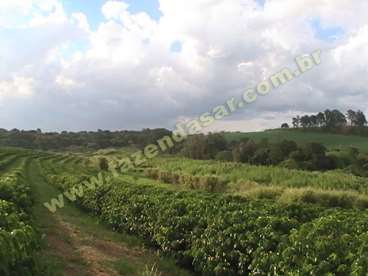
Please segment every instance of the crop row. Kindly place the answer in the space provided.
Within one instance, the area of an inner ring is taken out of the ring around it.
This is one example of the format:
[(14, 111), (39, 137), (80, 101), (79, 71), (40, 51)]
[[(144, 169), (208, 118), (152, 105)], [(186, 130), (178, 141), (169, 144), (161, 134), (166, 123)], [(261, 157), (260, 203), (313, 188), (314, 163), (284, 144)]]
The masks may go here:
[(36, 268), (35, 253), (38, 248), (38, 244), (39, 240), (35, 230), (32, 226), (30, 215), (32, 205), (31, 192), (24, 175), (27, 164), (26, 159), (23, 159), (18, 166), (10, 171), (3, 174), (0, 179), (0, 275), (31, 275)]
[(2, 157), (0, 163), (0, 171), (2, 172), (6, 172), (7, 168), (22, 156), (13, 155), (9, 155), (11, 156)]
[[(366, 275), (368, 271), (368, 211), (327, 209), (299, 204), (280, 205), (266, 201), (247, 200), (243, 198), (203, 192), (185, 191), (179, 192), (159, 186), (126, 182), (119, 179), (111, 179), (96, 190), (88, 190), (78, 202), (84, 208), (95, 213), (116, 230), (129, 232), (139, 236), (152, 246), (169, 255), (174, 256), (181, 265), (190, 266), (196, 271), (205, 275), (328, 275)], [(64, 187), (71, 187), (77, 183), (63, 179)]]

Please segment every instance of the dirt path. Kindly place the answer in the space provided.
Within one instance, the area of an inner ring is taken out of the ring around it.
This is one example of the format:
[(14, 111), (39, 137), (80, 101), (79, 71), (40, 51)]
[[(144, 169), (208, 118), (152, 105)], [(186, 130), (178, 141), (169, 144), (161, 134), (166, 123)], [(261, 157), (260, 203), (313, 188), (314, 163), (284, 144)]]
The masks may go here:
[[(43, 248), (40, 256), (45, 266), (45, 271), (44, 275), (64, 275), (73, 276), (92, 275), (96, 276), (135, 275), (189, 275), (188, 273), (178, 268), (170, 261), (162, 259), (152, 252), (145, 249), (139, 241), (132, 237), (125, 235), (115, 233), (105, 226), (100, 224), (97, 219), (87, 215), (72, 205), (68, 204), (62, 209), (53, 214), (44, 207), (43, 203), (56, 196), (59, 192), (56, 188), (46, 182), (41, 173), (41, 168), (38, 160), (33, 160), (30, 164), (27, 170), (27, 177), (31, 183), (36, 201), (34, 209), (35, 219), (38, 228), (43, 235)], [(160, 272), (155, 268), (160, 266)], [(154, 271), (146, 274), (147, 271)]]
[[(126, 255), (126, 250), (121, 246), (111, 241), (102, 239), (97, 239), (87, 233), (83, 233), (77, 226), (63, 220), (60, 216), (56, 216), (55, 221), (59, 233), (50, 231), (46, 237), (48, 252), (64, 260), (67, 265), (65, 268), (65, 275), (85, 275), (110, 276), (120, 275), (117, 271), (107, 266), (106, 263), (111, 262), (118, 261), (120, 256)], [(63, 239), (59, 234), (61, 232), (68, 240)]]

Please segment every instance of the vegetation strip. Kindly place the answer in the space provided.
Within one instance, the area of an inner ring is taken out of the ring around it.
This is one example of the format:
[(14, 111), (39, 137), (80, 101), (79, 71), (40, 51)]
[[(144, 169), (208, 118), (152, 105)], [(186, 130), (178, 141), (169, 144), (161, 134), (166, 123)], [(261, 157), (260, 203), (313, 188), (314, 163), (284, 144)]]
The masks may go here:
[[(360, 275), (367, 273), (365, 245), (367, 241), (368, 219), (368, 211), (358, 212), (354, 210), (327, 209), (299, 204), (281, 205), (265, 201), (249, 201), (244, 198), (197, 192), (177, 192), (161, 187), (145, 184), (129, 183), (115, 178), (94, 190), (87, 190), (82, 198), (75, 200), (81, 207), (93, 212), (117, 230), (133, 233), (146, 240), (147, 244), (177, 259), (178, 263), (184, 266), (191, 267), (200, 273), (212, 275), (243, 275), (266, 274), (270, 271), (274, 271), (275, 275), (303, 273), (319, 275), (333, 271), (338, 271), (345, 275), (356, 273)], [(63, 190), (76, 184), (69, 178), (70, 182), (65, 180), (53, 183), (63, 183)], [(306, 255), (309, 257), (300, 259), (294, 257)]]

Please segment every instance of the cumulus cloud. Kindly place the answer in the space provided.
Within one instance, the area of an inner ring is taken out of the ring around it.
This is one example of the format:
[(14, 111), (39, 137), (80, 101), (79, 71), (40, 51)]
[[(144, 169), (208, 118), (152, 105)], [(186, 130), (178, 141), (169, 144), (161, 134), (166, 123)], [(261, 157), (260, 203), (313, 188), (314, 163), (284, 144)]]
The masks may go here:
[(128, 6), (128, 4), (122, 1), (108, 1), (103, 5), (102, 10), (103, 15), (108, 19), (119, 19), (123, 14), (127, 12)]
[(16, 97), (31, 96), (34, 92), (34, 80), (31, 78), (20, 77), (14, 76), (11, 80), (7, 81), (4, 81), (0, 82), (0, 95), (3, 97)]
[[(263, 6), (254, 0), (188, 0), (160, 0), (161, 17), (158, 21), (145, 12), (131, 13), (127, 3), (115, 0), (105, 2), (101, 8), (104, 19), (95, 30), (91, 30), (88, 17), (82, 13), (67, 14), (59, 0), (24, 0), (0, 2), (0, 56), (2, 60), (0, 67), (0, 103), (3, 107), (1, 124), (5, 127), (57, 129), (117, 129), (153, 127), (172, 127), (179, 118), (190, 118), (200, 114), (225, 101), (230, 97), (239, 95), (248, 87), (291, 64), (296, 56), (319, 49), (323, 51), (321, 65), (277, 90), (217, 125), (213, 129), (258, 130), (277, 126), (298, 112), (315, 112), (327, 108), (359, 108), (368, 111), (362, 103), (367, 102), (368, 96), (364, 83), (368, 68), (362, 61), (367, 60), (368, 24), (366, 20), (367, 1), (361, 0), (267, 0)], [(338, 28), (342, 32), (332, 40), (323, 37), (311, 22), (320, 22), (320, 28), (328, 30)], [(173, 52), (173, 46), (180, 42), (180, 46)], [(21, 120), (25, 115), (30, 119)]]

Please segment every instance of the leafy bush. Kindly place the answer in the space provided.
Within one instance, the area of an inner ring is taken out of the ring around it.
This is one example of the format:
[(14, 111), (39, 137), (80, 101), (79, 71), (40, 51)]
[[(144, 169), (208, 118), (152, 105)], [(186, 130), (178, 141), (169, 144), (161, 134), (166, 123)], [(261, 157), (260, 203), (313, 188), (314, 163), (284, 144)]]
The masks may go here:
[(30, 188), (25, 180), (23, 173), (27, 164), (24, 160), (19, 166), (11, 171), (4, 173), (0, 179), (0, 275), (33, 275), (37, 274), (37, 267), (35, 259), (35, 254), (39, 247), (39, 238), (31, 223), (30, 215), (32, 204)]
[(336, 275), (367, 275), (368, 271), (368, 246), (368, 237), (367, 233), (368, 223), (368, 218), (367, 213), (352, 212), (335, 212), (305, 224), (298, 230), (293, 230), (287, 241), (279, 246), (280, 259), (274, 265), (280, 274), (287, 275), (293, 275), (297, 274), (306, 275), (330, 275), (333, 273)]
[(21, 173), (18, 171), (13, 171), (13, 172), (5, 175), (0, 178), (0, 199), (6, 200), (14, 203), (18, 206), (23, 209), (27, 209), (27, 210), (31, 207), (32, 203), (31, 199), (29, 195), (30, 191), (30, 187), (26, 184)]
[(34, 258), (34, 254), (38, 247), (38, 239), (34, 230), (27, 222), (26, 215), (12, 204), (4, 200), (0, 200), (0, 275), (30, 275), (35, 268), (36, 267)]

